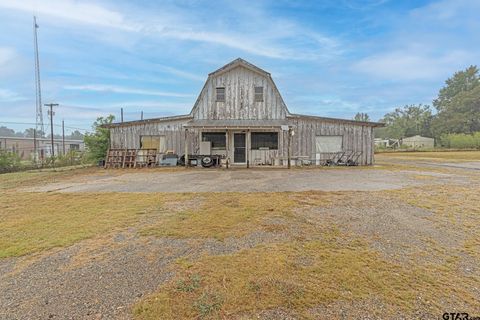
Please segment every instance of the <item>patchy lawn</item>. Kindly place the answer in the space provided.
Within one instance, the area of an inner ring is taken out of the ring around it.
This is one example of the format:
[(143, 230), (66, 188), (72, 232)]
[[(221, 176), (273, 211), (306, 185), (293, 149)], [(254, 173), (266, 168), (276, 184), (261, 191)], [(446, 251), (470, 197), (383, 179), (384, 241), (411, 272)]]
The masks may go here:
[[(412, 162), (408, 168), (415, 168), (416, 177), (424, 183), (395, 190), (352, 192), (251, 192), (159, 193), (111, 192), (93, 193), (23, 192), (17, 189), (52, 181), (71, 181), (94, 175), (117, 175), (124, 171), (90, 168), (61, 172), (47, 172), (0, 175), (0, 271), (0, 317), (26, 318), (71, 317), (79, 318), (198, 319), (276, 319), (361, 318), (440, 318), (444, 312), (467, 312), (473, 316), (480, 315), (480, 239), (479, 234), (480, 172), (442, 168), (442, 175), (435, 169), (417, 166)], [(388, 164), (378, 170), (402, 170), (388, 163), (389, 154), (382, 159)], [(461, 161), (470, 160), (466, 154), (449, 153)], [(410, 169), (401, 174), (413, 175)]]

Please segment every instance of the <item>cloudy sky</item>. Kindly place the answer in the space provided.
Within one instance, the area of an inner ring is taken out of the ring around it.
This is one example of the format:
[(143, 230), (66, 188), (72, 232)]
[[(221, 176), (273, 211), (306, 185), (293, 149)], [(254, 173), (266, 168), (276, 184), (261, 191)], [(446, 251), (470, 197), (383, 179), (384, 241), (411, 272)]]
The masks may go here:
[(126, 120), (138, 119), (143, 109), (146, 118), (188, 113), (209, 73), (236, 58), (241, 57), (271, 73), (291, 112), (333, 117), (352, 118), (356, 112), (366, 112), (376, 121), (395, 107), (413, 103), (430, 103), (446, 79), (454, 72), (480, 62), (480, 0), (427, 1), (347, 0), (299, 1), (284, 0), (246, 1), (223, 1), (179, 0), (174, 1), (76, 0), (0, 0), (0, 124), (22, 130), (35, 120), (34, 66), (32, 16), (37, 15), (38, 24), (43, 103), (54, 102), (61, 104), (56, 110), (55, 121), (65, 120), (68, 126), (88, 129), (96, 117), (112, 113), (118, 116), (120, 108), (124, 107)]

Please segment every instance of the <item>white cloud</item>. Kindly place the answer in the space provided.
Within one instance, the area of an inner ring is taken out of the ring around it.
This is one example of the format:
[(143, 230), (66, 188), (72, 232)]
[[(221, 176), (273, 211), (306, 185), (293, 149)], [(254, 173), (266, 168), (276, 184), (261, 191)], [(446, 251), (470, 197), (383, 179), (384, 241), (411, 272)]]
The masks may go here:
[(3, 102), (10, 102), (23, 101), (28, 99), (18, 94), (17, 93), (7, 89), (0, 89), (0, 100)]
[(393, 33), (385, 34), (384, 38), (377, 38), (370, 49), (372, 53), (352, 64), (354, 70), (381, 79), (386, 79), (397, 82), (404, 81), (425, 80), (438, 82), (444, 80), (455, 72), (477, 62), (480, 57), (480, 47), (477, 40), (480, 29), (480, 20), (477, 13), (480, 9), (480, 2), (467, 0), (449, 1), (444, 0), (431, 3), (413, 10), (394, 23)]
[(370, 56), (365, 58), (354, 64), (354, 69), (361, 72), (378, 78), (396, 80), (430, 80), (441, 79), (446, 76), (454, 70), (465, 67), (464, 62), (469, 60), (470, 56), (469, 52), (459, 51), (454, 51), (436, 55), (423, 52), (418, 52), (415, 50), (399, 50), (397, 51), (387, 52)]
[[(309, 60), (328, 57), (340, 53), (338, 40), (302, 27), (292, 21), (271, 16), (267, 10), (259, 6), (251, 10), (233, 9), (236, 7), (228, 7), (232, 15), (238, 14), (243, 16), (235, 17), (240, 23), (233, 28), (216, 28), (211, 26), (215, 24), (216, 19), (211, 20), (199, 14), (166, 5), (154, 15), (149, 12), (132, 10), (127, 13), (91, 2), (68, 0), (54, 0), (38, 2), (34, 0), (2, 0), (0, 4), (0, 8), (15, 10), (32, 13), (32, 9), (40, 18), (40, 26), (45, 20), (41, 20), (41, 16), (47, 16), (76, 23), (100, 27), (104, 27), (146, 35), (156, 38), (198, 42), (222, 46), (260, 56), (279, 59), (288, 59)], [(71, 25), (63, 23), (63, 27), (72, 28)], [(57, 23), (55, 20), (47, 23)]]
[(191, 94), (187, 94), (161, 91), (132, 88), (119, 86), (98, 84), (88, 84), (86, 85), (68, 85), (64, 86), (64, 89), (69, 90), (91, 91), (98, 92), (108, 92), (124, 94), (146, 95), (153, 96), (175, 97), (180, 98), (191, 98), (192, 96)]
[(182, 70), (168, 66), (160, 65), (155, 65), (161, 70), (173, 75), (183, 78), (198, 81), (203, 81), (207, 79), (203, 76), (201, 76)]
[(25, 0), (20, 1), (14, 0), (4, 0), (0, 2), (0, 7), (8, 9), (24, 11), (31, 13), (73, 21), (80, 23), (89, 24), (100, 26), (109, 27), (133, 31), (138, 30), (136, 26), (127, 22), (124, 16), (118, 12), (93, 3), (70, 0), (51, 0), (47, 1)]
[(0, 47), (0, 66), (2, 66), (10, 62), (15, 56), (15, 52), (12, 48), (4, 47)]

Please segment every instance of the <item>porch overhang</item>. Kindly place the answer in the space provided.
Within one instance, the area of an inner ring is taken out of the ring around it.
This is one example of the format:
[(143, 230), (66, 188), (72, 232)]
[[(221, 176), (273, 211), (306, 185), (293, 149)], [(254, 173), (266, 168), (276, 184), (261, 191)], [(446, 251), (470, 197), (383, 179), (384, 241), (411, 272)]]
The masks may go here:
[(184, 128), (211, 129), (276, 129), (287, 130), (294, 126), (290, 124), (285, 120), (192, 120), (183, 125)]

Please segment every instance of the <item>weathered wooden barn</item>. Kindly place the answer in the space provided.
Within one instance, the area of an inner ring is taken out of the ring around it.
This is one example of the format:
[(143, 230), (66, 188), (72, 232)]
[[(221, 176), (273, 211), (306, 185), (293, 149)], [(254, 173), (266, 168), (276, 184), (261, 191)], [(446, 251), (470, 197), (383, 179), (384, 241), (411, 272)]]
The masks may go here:
[(172, 150), (179, 155), (188, 154), (195, 155), (202, 154), (223, 155), (231, 165), (283, 165), (290, 152), (291, 159), (318, 164), (334, 154), (346, 151), (356, 154), (360, 165), (371, 165), (374, 160), (374, 128), (383, 124), (296, 114), (289, 111), (270, 74), (242, 59), (237, 59), (210, 74), (207, 79), (190, 113), (185, 115), (116, 123), (109, 125), (111, 136), (111, 148), (120, 149), (132, 149), (155, 148), (159, 154)]

